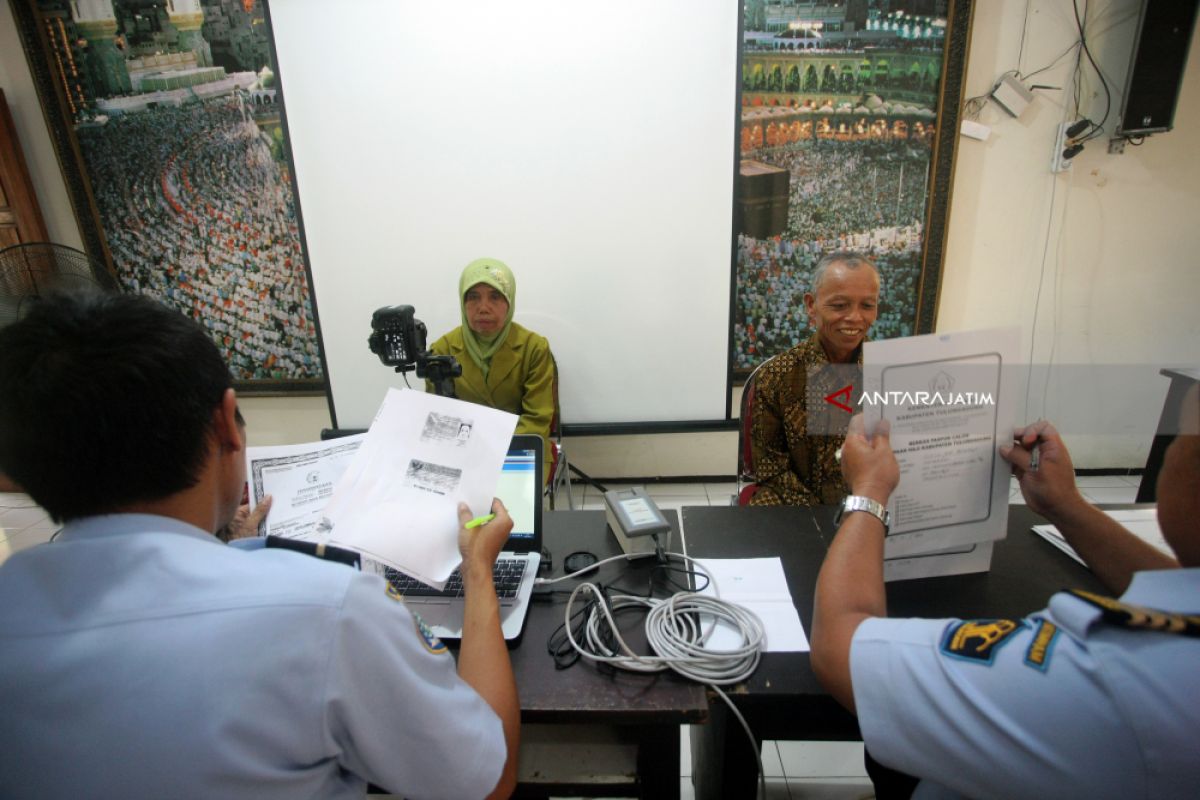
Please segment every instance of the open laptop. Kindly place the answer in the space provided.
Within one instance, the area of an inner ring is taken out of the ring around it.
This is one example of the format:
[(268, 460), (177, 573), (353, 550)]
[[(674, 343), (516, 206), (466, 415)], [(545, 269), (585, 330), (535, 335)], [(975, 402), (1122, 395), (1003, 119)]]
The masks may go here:
[[(504, 461), (496, 492), (513, 520), (513, 527), (504, 550), (499, 555), (494, 576), (499, 599), (502, 628), (505, 639), (511, 647), (518, 641), (524, 628), (534, 580), (537, 576), (543, 541), (542, 520), (543, 442), (539, 435), (517, 434), (513, 438)], [(444, 590), (436, 590), (390, 567), (383, 576), (405, 597), (405, 603), (424, 620), (438, 637), (448, 643), (456, 643), (462, 636), (464, 601), (460, 571), (455, 569)]]

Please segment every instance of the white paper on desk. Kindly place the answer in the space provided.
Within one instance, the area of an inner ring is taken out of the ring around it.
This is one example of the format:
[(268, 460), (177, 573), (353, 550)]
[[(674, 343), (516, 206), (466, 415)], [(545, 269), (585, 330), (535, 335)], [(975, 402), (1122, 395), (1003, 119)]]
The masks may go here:
[(388, 392), (359, 449), (333, 493), (324, 513), (331, 532), (327, 543), (354, 550), (440, 589), (461, 559), (457, 542), (458, 522), (457, 505), (461, 500), (477, 515), (488, 513), (518, 417), (497, 409), (414, 390), (392, 388)]
[[(1151, 508), (1103, 510), (1105, 514), (1122, 525), (1140, 539), (1171, 558), (1175, 558), (1175, 554), (1163, 536), (1158, 523), (1156, 506)], [(1085, 566), (1088, 565), (1067, 542), (1060, 531), (1054, 525), (1044, 524), (1033, 526), (1033, 531)]]
[[(742, 606), (755, 613), (763, 623), (765, 640), (763, 652), (807, 652), (810, 648), (808, 640), (788, 589), (781, 561), (778, 557), (744, 559), (697, 559), (696, 563), (714, 579), (702, 594), (718, 596), (722, 599)], [(725, 622), (719, 622), (706, 644), (707, 650), (729, 650), (743, 645), (742, 636), (733, 626)]]
[(891, 442), (901, 469), (901, 480), (888, 505), (893, 519), (885, 550), (888, 559), (969, 543), (1002, 539), (1006, 535), (1010, 468), (999, 456), (998, 446), (1011, 441), (1017, 396), (1025, 374), (1018, 363), (1019, 329), (1009, 328), (920, 336), (865, 343), (863, 411), (870, 431), (881, 418), (891, 423)]
[(272, 496), (271, 510), (259, 528), (260, 535), (272, 535), (318, 542), (324, 536), (318, 531), (326, 506), (336, 485), (365, 438), (365, 433), (326, 441), (293, 445), (248, 447), (246, 453), (250, 509), (254, 509), (266, 494)]

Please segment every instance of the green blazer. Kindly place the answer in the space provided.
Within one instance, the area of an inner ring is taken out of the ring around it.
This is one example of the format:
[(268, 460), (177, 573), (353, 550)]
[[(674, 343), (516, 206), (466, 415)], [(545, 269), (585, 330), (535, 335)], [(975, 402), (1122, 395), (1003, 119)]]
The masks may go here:
[[(545, 445), (550, 439), (550, 430), (555, 411), (554, 396), (555, 367), (547, 339), (513, 322), (504, 343), (493, 356), (487, 381), (469, 356), (464, 345), (461, 325), (433, 343), (429, 350), (438, 355), (452, 355), (461, 366), (463, 374), (453, 381), (457, 398), (506, 411), (520, 416), (515, 432), (541, 435), (544, 446), (545, 480), (549, 479), (552, 464), (550, 450)], [(427, 381), (427, 392), (433, 388)]]

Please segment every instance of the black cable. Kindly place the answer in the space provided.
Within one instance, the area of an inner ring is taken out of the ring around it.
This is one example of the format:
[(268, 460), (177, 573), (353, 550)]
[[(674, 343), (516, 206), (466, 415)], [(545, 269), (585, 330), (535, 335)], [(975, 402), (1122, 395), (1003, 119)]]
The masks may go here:
[(992, 94), (989, 93), (969, 98), (965, 101), (963, 107), (963, 112), (966, 117), (973, 119), (977, 119), (979, 114), (985, 106), (987, 101)]
[[(1106, 98), (1106, 112), (1099, 125), (1093, 124), (1093, 130), (1081, 138), (1078, 142), (1082, 143), (1101, 136), (1105, 125), (1111, 112), (1112, 98), (1108, 84), (1091, 53), (1086, 41), (1085, 32), (1085, 26), (1087, 14), (1087, 5), (1085, 0), (1084, 13), (1081, 20), (1078, 9), (1077, 0), (1072, 0), (1072, 5), (1079, 32), (1081, 49), (1088, 59), (1105, 92)], [(1079, 92), (1077, 87), (1076, 100), (1076, 107), (1078, 112)], [(1079, 63), (1077, 59), (1077, 71)]]
[[(1073, 50), (1080, 46), (1077, 40), (1046, 65), (1028, 73), (1023, 73), (1019, 69), (1009, 70), (1002, 73), (987, 93), (969, 98), (963, 103), (963, 114), (972, 119), (976, 119), (1005, 76), (1012, 75), (1023, 81), (1054, 67)], [(1043, 85), (1029, 87), (1035, 89), (1061, 90), (1062, 87)], [(1020, 66), (1020, 56), (1017, 64)]]
[(1023, 22), (1021, 38), (1019, 47), (1018, 60), (1018, 71), (1022, 63), (1028, 25), (1030, 7), (1032, 0), (1026, 0), (1026, 4)]
[(1019, 77), (1026, 80), (1036, 75), (1046, 71), (1052, 68), (1073, 50), (1079, 46), (1079, 42), (1075, 41), (1047, 65), (1032, 72), (1028, 73), (1019, 73)]
[[(712, 581), (707, 575), (691, 568), (660, 564), (655, 566), (654, 570), (660, 570), (665, 573), (664, 578), (669, 586), (678, 591), (703, 593)], [(682, 583), (678, 582), (670, 573), (679, 573), (692, 581)], [(689, 583), (696, 583), (701, 576), (705, 583), (694, 588)]]
[(1073, 139), (1079, 135), (1090, 126), (1095, 125), (1089, 120), (1084, 119), (1078, 121), (1067, 128), (1066, 133), (1066, 139)]
[(1083, 54), (1082, 40), (1076, 43), (1075, 64), (1072, 73), (1072, 77), (1073, 99), (1074, 103), (1073, 114), (1075, 118), (1081, 117), (1080, 108), (1082, 88), (1082, 71), (1081, 67)]
[[(551, 655), (558, 670), (568, 669), (579, 661), (580, 654), (572, 645), (567, 633), (567, 624), (565, 620), (557, 626), (547, 639), (547, 651)], [(584, 629), (596, 603), (594, 595), (571, 614), (571, 635), (577, 640), (584, 637)], [(612, 584), (623, 579), (630, 572), (627, 566), (608, 586), (598, 583), (597, 585), (606, 597), (613, 591), (639, 597), (647, 597), (633, 591), (620, 588), (614, 588)], [(601, 564), (597, 563), (586, 568), (586, 572), (594, 572)], [(571, 590), (551, 593), (556, 594), (572, 595)], [(607, 606), (612, 611), (612, 604), (608, 601)], [(570, 555), (576, 555), (584, 551), (578, 551)]]
[[(564, 670), (569, 668), (579, 661), (580, 654), (571, 644), (566, 632), (566, 620), (552, 632), (547, 641), (547, 649), (553, 660), (557, 670)], [(573, 613), (571, 617), (572, 635), (577, 639), (581, 637), (595, 600), (593, 599), (580, 606), (579, 610)]]
[[(669, 562), (654, 564), (648, 575), (645, 593), (618, 585), (622, 581), (632, 576), (629, 567), (607, 584), (597, 584), (605, 601), (605, 605), (613, 617), (632, 612), (649, 613), (649, 608), (645, 606), (629, 605), (615, 606), (611, 599), (616, 596), (625, 596), (642, 599), (652, 599), (657, 593), (667, 597), (677, 591), (690, 592), (704, 592), (711, 582), (709, 576), (691, 567), (673, 565)], [(554, 660), (556, 670), (568, 669), (579, 661), (580, 653), (571, 646), (565, 621), (557, 626), (547, 639), (547, 650)], [(585, 638), (584, 628), (598, 600), (593, 596), (571, 614), (571, 634), (577, 642)], [(602, 630), (602, 642), (611, 649), (616, 649), (616, 636), (610, 627), (606, 626)], [(606, 670), (616, 670), (610, 665), (600, 662), (596, 665)], [(557, 591), (552, 594), (570, 595), (572, 591)], [(704, 581), (694, 589), (691, 584), (700, 584), (700, 577)], [(668, 589), (659, 589), (660, 584), (665, 585)], [(684, 576), (682, 583), (677, 576)]]

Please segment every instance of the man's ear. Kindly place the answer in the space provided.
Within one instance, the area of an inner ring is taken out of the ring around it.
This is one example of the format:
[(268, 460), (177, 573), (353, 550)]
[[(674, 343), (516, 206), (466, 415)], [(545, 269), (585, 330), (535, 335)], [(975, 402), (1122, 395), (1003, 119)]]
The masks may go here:
[(214, 411), (214, 431), (218, 442), (223, 452), (240, 452), (246, 447), (242, 431), (242, 426), (239, 422), (236, 394), (232, 388), (227, 388), (223, 394), (219, 405)]

